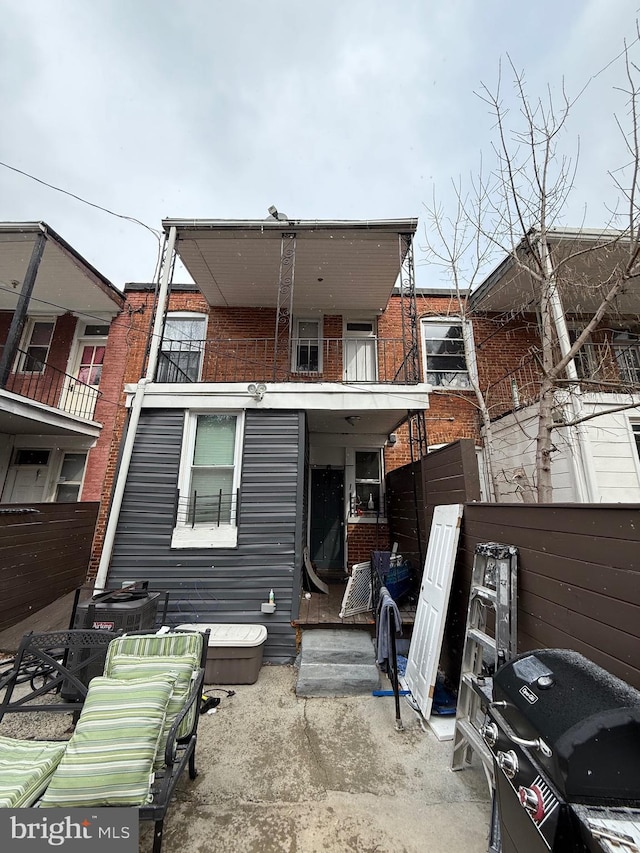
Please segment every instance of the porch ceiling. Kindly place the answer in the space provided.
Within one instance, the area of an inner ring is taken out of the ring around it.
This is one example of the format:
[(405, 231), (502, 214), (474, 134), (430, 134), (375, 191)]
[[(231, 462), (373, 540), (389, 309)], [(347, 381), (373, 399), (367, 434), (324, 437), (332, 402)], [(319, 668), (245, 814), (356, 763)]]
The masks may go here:
[[(594, 313), (615, 279), (616, 271), (620, 269), (628, 258), (628, 245), (615, 241), (617, 234), (612, 232), (577, 230), (567, 230), (550, 234), (549, 243), (554, 262), (560, 269), (559, 288), (565, 313), (588, 316)], [(532, 276), (516, 264), (512, 257), (506, 257), (470, 297), (470, 304), (475, 310), (494, 312), (534, 312), (538, 304), (539, 286)], [(640, 293), (633, 279), (623, 293), (619, 294), (613, 304), (610, 314), (633, 315), (640, 313)], [(517, 252), (524, 254), (523, 242)]]
[(14, 311), (37, 237), (41, 233), (46, 233), (47, 240), (36, 278), (28, 314), (53, 315), (61, 314), (61, 310), (81, 313), (115, 315), (124, 301), (119, 291), (68, 244), (44, 223), (0, 223), (0, 310)]
[(407, 413), (396, 409), (394, 410), (357, 411), (349, 412), (321, 411), (307, 410), (307, 416), (309, 431), (315, 433), (331, 434), (336, 437), (340, 435), (352, 438), (365, 435), (387, 435), (395, 430)]
[(376, 221), (282, 221), (271, 218), (263, 221), (164, 220), (164, 230), (177, 226), (177, 253), (210, 305), (236, 307), (275, 307), (277, 303), (282, 234), (296, 233), (296, 243), (293, 300), (293, 312), (299, 316), (327, 313), (379, 312), (384, 310), (398, 276), (401, 265), (399, 234), (415, 234), (417, 219)]

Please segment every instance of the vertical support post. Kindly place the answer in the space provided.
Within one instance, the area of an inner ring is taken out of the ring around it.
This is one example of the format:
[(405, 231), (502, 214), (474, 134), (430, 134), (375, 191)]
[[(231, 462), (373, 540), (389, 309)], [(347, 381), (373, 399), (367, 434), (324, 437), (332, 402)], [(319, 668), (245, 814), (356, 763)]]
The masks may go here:
[(273, 382), (277, 379), (278, 356), (284, 349), (288, 360), (290, 357), (291, 347), (293, 302), (295, 267), (296, 234), (292, 233), (283, 233), (281, 237), (281, 250), (279, 275), (274, 350), (273, 375)]
[[(413, 234), (401, 232), (398, 236), (400, 268), (399, 287), (401, 306), (401, 321), (403, 348), (403, 369), (404, 381), (408, 384), (417, 384), (420, 380), (419, 337), (415, 288), (415, 278), (413, 248)], [(411, 460), (415, 461), (426, 455), (428, 446), (424, 413), (420, 410), (408, 412), (408, 425)]]
[(30, 301), (39, 267), (44, 251), (47, 237), (45, 232), (41, 231), (36, 238), (18, 300), (12, 319), (5, 344), (0, 359), (0, 388), (5, 388), (8, 380), (25, 323)]

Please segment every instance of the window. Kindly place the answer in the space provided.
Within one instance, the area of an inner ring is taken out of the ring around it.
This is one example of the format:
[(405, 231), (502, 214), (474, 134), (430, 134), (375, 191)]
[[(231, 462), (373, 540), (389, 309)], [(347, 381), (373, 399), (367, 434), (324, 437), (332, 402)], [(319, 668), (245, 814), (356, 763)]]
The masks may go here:
[(29, 324), (22, 348), (24, 353), (21, 357), (18, 368), (18, 372), (30, 372), (43, 373), (44, 371), (53, 335), (55, 324), (53, 320), (34, 321)]
[(376, 516), (382, 514), (381, 497), (381, 463), (380, 450), (355, 451), (355, 499), (351, 514), (358, 516)]
[(65, 453), (63, 459), (60, 474), (57, 481), (55, 496), (54, 500), (57, 502), (76, 502), (78, 501), (84, 473), (86, 460), (86, 453)]
[(172, 543), (172, 547), (234, 547), (237, 541), (236, 521), (237, 517), (237, 498), (239, 483), (239, 462), (241, 423), (241, 415), (227, 413), (193, 414), (187, 415), (180, 479), (176, 524)]
[(443, 387), (465, 389), (470, 387), (469, 375), (466, 361), (462, 320), (437, 320), (435, 321), (422, 321), (424, 356), (426, 371), (426, 381), (437, 387)]
[(292, 372), (316, 373), (321, 372), (320, 325), (320, 320), (308, 320), (298, 319), (296, 323), (296, 336), (293, 343), (293, 357)]
[(205, 337), (206, 317), (202, 315), (184, 314), (176, 313), (167, 315), (159, 357), (156, 381), (169, 383), (184, 382), (196, 382), (200, 379)]
[(614, 331), (612, 337), (612, 344), (621, 379), (624, 383), (636, 384), (640, 383), (640, 336), (635, 332), (628, 330), (621, 330), (619, 331)]
[(41, 467), (45, 467), (49, 464), (50, 450), (45, 450), (17, 449), (15, 452), (14, 465), (28, 465)]
[[(595, 377), (598, 371), (597, 358), (597, 351), (592, 342), (587, 340), (581, 347), (575, 355), (573, 360), (576, 369), (576, 373), (579, 379), (585, 379)], [(584, 329), (575, 325), (568, 328), (569, 341), (572, 346)]]
[(640, 460), (640, 423), (632, 423), (632, 429), (638, 455)]

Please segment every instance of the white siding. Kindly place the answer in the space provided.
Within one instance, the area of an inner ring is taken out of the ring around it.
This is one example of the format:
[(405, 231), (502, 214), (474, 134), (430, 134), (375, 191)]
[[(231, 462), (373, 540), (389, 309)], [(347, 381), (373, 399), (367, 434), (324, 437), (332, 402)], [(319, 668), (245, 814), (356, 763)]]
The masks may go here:
[(638, 420), (640, 413), (637, 409), (615, 412), (607, 411), (616, 405), (623, 405), (628, 402), (628, 398), (618, 401), (612, 394), (610, 399), (600, 397), (600, 401), (584, 402), (585, 413), (602, 412), (597, 418), (584, 423), (588, 430), (595, 476), (598, 489), (600, 502), (607, 503), (624, 502), (640, 502), (640, 465), (630, 421)]

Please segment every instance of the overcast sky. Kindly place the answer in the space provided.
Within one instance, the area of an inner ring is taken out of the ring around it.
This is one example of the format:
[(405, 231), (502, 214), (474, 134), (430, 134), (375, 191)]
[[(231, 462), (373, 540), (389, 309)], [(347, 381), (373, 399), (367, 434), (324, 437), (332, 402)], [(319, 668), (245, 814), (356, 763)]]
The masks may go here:
[[(420, 217), (416, 256), (418, 285), (429, 286), (441, 283), (423, 260), (424, 206), (436, 191), (446, 202), (451, 178), (465, 178), (476, 168), (480, 150), (489, 158), (492, 122), (488, 109), (474, 93), (482, 82), (494, 86), (500, 58), (509, 53), (516, 66), (525, 70), (530, 95), (541, 94), (548, 83), (557, 94), (563, 81), (573, 96), (593, 77), (574, 109), (562, 142), (571, 154), (580, 135), (580, 168), (564, 225), (601, 225), (612, 199), (607, 172), (625, 162), (613, 113), (624, 119), (625, 97), (613, 87), (625, 85), (623, 60), (612, 61), (635, 35), (639, 0), (393, 0), (225, 0), (0, 0), (0, 161), (108, 208), (158, 228), (163, 217), (264, 219), (271, 204), (295, 219), (362, 219)], [(157, 244), (144, 228), (100, 212), (0, 166), (0, 221), (45, 220), (118, 287), (129, 281), (148, 281), (154, 273)]]

